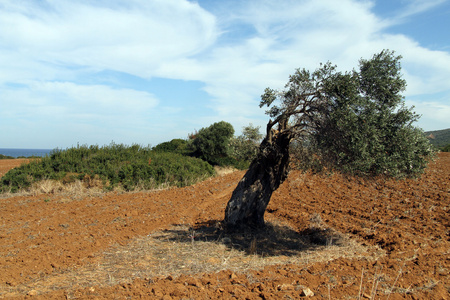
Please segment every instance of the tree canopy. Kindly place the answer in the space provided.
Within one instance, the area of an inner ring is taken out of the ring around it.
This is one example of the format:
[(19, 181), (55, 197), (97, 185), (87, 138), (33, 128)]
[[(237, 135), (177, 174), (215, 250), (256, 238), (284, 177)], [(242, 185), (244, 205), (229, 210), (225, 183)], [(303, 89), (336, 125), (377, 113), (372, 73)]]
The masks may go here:
[(314, 155), (309, 158), (329, 167), (357, 175), (382, 175), (400, 177), (415, 177), (422, 173), (433, 151), (428, 141), (421, 130), (412, 125), (419, 117), (412, 109), (406, 107), (401, 93), (406, 89), (406, 83), (401, 74), (400, 56), (396, 56), (393, 51), (384, 50), (368, 60), (362, 58), (359, 62), (359, 69), (348, 72), (342, 72), (329, 62), (322, 65), (313, 72), (303, 69), (297, 69), (281, 92), (267, 87), (261, 98), (260, 107), (268, 106), (267, 113), (270, 117), (266, 130), (266, 136), (262, 142), (256, 157), (234, 191), (225, 211), (224, 226), (231, 229), (243, 226), (260, 227), (264, 225), (264, 213), (272, 194), (287, 177), (289, 170), (291, 141), (296, 140), (296, 146), (309, 148)]
[(284, 91), (277, 91), (267, 88), (260, 103), (271, 108), (266, 112), (273, 118), (268, 125), (269, 130), (277, 123), (279, 127), (301, 141), (308, 141), (308, 147), (314, 147), (314, 151), (323, 162), (333, 168), (359, 175), (375, 175), (382, 174), (398, 177), (417, 177), (424, 169), (432, 150), (428, 141), (424, 136), (421, 130), (413, 125), (420, 117), (410, 108), (406, 107), (401, 93), (406, 89), (406, 81), (402, 78), (400, 61), (402, 56), (396, 56), (393, 51), (384, 50), (368, 60), (362, 58), (359, 63), (359, 69), (344, 73), (337, 71), (337, 67), (328, 62), (313, 72), (298, 69), (289, 78)]

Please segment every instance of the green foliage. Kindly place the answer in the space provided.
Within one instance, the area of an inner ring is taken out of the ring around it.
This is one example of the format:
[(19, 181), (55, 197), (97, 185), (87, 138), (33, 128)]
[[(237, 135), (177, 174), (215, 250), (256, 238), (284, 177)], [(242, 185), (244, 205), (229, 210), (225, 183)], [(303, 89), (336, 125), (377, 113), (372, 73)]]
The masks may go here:
[(14, 159), (14, 157), (10, 156), (5, 156), (7, 155), (0, 154), (0, 159)]
[(191, 150), (189, 148), (188, 141), (181, 139), (172, 139), (172, 140), (168, 142), (164, 142), (152, 148), (153, 151), (160, 152), (172, 152), (176, 153), (185, 154), (185, 155), (190, 154)]
[(7, 191), (16, 192), (21, 189), (29, 188), (35, 182), (46, 179), (61, 180), (70, 174), (80, 179), (87, 177), (93, 178), (98, 177), (103, 180), (104, 186), (110, 189), (120, 186), (127, 190), (132, 190), (138, 186), (145, 189), (150, 189), (161, 184), (169, 184), (177, 186), (183, 186), (191, 184), (199, 179), (212, 175), (214, 171), (210, 165), (202, 160), (175, 153), (167, 153), (153, 151), (148, 147), (142, 147), (138, 145), (126, 146), (122, 144), (112, 144), (103, 147), (95, 146), (81, 146), (64, 150), (55, 150), (47, 157), (34, 161), (11, 170), (0, 179), (0, 191)]
[(200, 129), (193, 140), (192, 144), (193, 150), (194, 155), (210, 163), (215, 165), (220, 164), (221, 159), (225, 158), (229, 156), (229, 150), (230, 140), (234, 133), (234, 129), (232, 125), (224, 121), (222, 121), (213, 124), (206, 128)]
[(330, 166), (324, 162), (318, 154), (318, 148), (314, 140), (311, 135), (309, 135), (293, 140), (290, 145), (291, 167), (302, 171), (306, 171), (310, 170), (314, 172), (321, 172), (325, 170), (323, 169)]
[(233, 137), (230, 141), (230, 156), (239, 161), (249, 162), (248, 164), (255, 158), (258, 151), (258, 148), (262, 138), (262, 135), (259, 131), (260, 127), (254, 127), (251, 123), (247, 126), (243, 127), (242, 134), (237, 137)]
[(233, 137), (234, 130), (231, 124), (223, 121), (213, 124), (207, 128), (203, 128), (194, 134), (190, 135), (191, 143), (186, 147), (191, 147), (193, 155), (205, 160), (214, 165), (225, 166), (231, 166), (240, 169), (246, 169), (256, 155), (262, 136), (259, 131), (259, 127), (256, 127), (251, 124), (247, 126), (243, 127), (242, 134), (237, 137)]
[(411, 125), (420, 117), (409, 108), (405, 107), (401, 93), (406, 87), (406, 81), (401, 78), (400, 56), (395, 56), (393, 52), (385, 51), (373, 56), (371, 60), (361, 60), (359, 72), (333, 74), (326, 82), (324, 93), (327, 98), (326, 113), (318, 124), (317, 130), (313, 135), (323, 155), (338, 168), (346, 172), (362, 175), (372, 175), (383, 174), (395, 177), (414, 177), (422, 173), (432, 152), (430, 145), (421, 130)]
[(436, 147), (440, 148), (446, 146), (450, 143), (450, 129), (445, 129), (443, 130), (429, 131), (424, 133), (426, 137), (430, 140), (430, 143)]
[(262, 96), (261, 105), (271, 107), (267, 112), (274, 120), (269, 121), (268, 127), (278, 124), (283, 134), (297, 138), (297, 151), (303, 159), (311, 159), (310, 165), (317, 169), (325, 167), (337, 169), (353, 174), (362, 175), (374, 175), (381, 174), (397, 177), (416, 177), (422, 173), (433, 153), (432, 148), (421, 130), (412, 125), (420, 118), (412, 109), (405, 106), (402, 94), (406, 87), (406, 82), (401, 75), (400, 56), (395, 56), (393, 51), (384, 50), (368, 60), (360, 59), (359, 70), (343, 73), (337, 71), (336, 67), (327, 62), (314, 72), (298, 69), (289, 79), (284, 91), (280, 92), (267, 88)]
[(440, 151), (445, 152), (450, 152), (450, 144), (447, 145), (439, 148)]

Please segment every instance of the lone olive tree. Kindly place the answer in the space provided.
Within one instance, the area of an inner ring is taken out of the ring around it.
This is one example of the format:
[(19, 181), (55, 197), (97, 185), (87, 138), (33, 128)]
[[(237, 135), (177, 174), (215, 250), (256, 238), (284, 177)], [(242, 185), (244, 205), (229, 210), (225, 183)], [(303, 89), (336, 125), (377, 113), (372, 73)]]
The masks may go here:
[(418, 176), (423, 171), (432, 152), (430, 145), (421, 130), (411, 124), (420, 118), (410, 108), (406, 108), (402, 94), (406, 87), (406, 82), (401, 75), (400, 56), (395, 56), (393, 51), (384, 50), (369, 60), (361, 59), (359, 63), (359, 71), (339, 72), (331, 63), (323, 64), (313, 72), (298, 69), (290, 76), (283, 92), (267, 88), (261, 98), (260, 107), (268, 106), (267, 113), (270, 117), (266, 130), (265, 137), (261, 143), (256, 157), (234, 191), (226, 207), (224, 222), (225, 228), (234, 229), (244, 226), (257, 227), (264, 227), (264, 213), (273, 193), (288, 176), (290, 157), (289, 148), (291, 141), (295, 140), (300, 143), (306, 140), (315, 147), (315, 155), (335, 169), (358, 175), (375, 175), (382, 174), (395, 177)]

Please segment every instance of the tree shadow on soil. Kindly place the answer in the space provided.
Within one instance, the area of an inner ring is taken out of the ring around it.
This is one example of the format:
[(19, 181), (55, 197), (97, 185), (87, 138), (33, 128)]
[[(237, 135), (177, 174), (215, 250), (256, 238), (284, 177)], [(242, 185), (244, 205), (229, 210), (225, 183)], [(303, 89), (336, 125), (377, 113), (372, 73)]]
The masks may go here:
[(298, 232), (287, 226), (267, 223), (265, 227), (260, 229), (247, 228), (236, 232), (227, 232), (221, 228), (221, 222), (216, 220), (212, 220), (205, 222), (199, 223), (192, 227), (186, 227), (186, 225), (173, 225), (173, 228), (165, 231), (166, 235), (160, 238), (168, 241), (182, 243), (191, 243), (199, 241), (206, 242), (213, 242), (225, 245), (227, 248), (245, 252), (248, 254), (259, 254), (265, 256), (295, 256), (304, 251), (316, 250), (325, 246), (344, 246), (346, 238), (340, 233), (329, 228), (317, 227), (311, 227)]

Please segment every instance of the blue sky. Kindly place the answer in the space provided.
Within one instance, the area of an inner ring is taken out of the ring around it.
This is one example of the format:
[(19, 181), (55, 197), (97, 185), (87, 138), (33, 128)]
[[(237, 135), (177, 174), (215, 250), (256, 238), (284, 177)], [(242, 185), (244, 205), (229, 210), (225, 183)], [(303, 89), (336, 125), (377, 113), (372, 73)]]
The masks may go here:
[(450, 129), (450, 0), (280, 0), (276, 1), (256, 0), (23, 0), (0, 0), (0, 148), (64, 148), (79, 144), (108, 144), (112, 142), (130, 144), (153, 145), (176, 138), (186, 138), (189, 133), (222, 120), (232, 123), (238, 135), (242, 127), (251, 123), (264, 128), (268, 118), (258, 106), (261, 95), (266, 87), (281, 89), (296, 68), (316, 69), (320, 62), (332, 61), (342, 72), (356, 68), (360, 58), (368, 58), (384, 49), (390, 49), (403, 56), (402, 63), (404, 77), (409, 85), (404, 95), (407, 106), (413, 106), (422, 117), (416, 125), (426, 130)]

